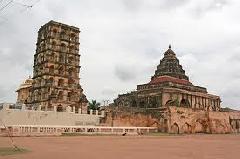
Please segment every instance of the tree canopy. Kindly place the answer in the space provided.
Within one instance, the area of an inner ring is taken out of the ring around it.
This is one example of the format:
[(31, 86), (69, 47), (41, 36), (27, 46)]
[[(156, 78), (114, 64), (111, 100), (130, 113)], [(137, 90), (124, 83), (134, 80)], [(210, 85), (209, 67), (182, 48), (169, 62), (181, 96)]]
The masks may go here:
[(91, 102), (89, 102), (89, 104), (88, 109), (97, 110), (99, 109), (100, 105), (100, 103), (95, 100), (91, 100)]

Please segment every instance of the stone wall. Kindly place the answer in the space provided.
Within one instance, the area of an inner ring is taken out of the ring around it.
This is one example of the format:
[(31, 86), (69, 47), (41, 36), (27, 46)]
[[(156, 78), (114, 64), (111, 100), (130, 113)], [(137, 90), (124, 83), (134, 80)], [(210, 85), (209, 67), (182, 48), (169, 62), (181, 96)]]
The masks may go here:
[(152, 127), (150, 126), (158, 127), (158, 130), (162, 132), (175, 133), (240, 133), (240, 111), (228, 112), (217, 112), (200, 110), (196, 110), (188, 108), (178, 107), (174, 106), (170, 106), (163, 110), (151, 110), (135, 108), (123, 107), (113, 108), (109, 109), (104, 119), (101, 124), (109, 126), (141, 126)]
[(169, 125), (169, 132), (172, 133), (235, 133), (240, 132), (239, 124), (240, 122), (240, 112), (237, 111), (233, 112), (217, 112), (205, 111), (189, 109), (185, 108), (175, 107), (169, 107), (170, 112)]
[(135, 110), (132, 108), (123, 108), (119, 109), (111, 109), (107, 111), (104, 119), (102, 120), (101, 125), (108, 126), (128, 126), (145, 127), (158, 127), (158, 119), (154, 117), (149, 113), (144, 112)]
[(0, 111), (0, 125), (4, 124), (7, 125), (58, 125), (65, 126), (86, 125), (99, 125), (100, 120), (103, 116), (102, 115), (78, 114), (71, 112), (62, 112), (46, 111), (42, 111), (28, 110), (10, 109), (6, 108), (1, 110)]
[(170, 114), (168, 122), (168, 131), (171, 133), (206, 133), (210, 132), (207, 125), (208, 125), (208, 118), (206, 112), (204, 111), (198, 110), (200, 111), (194, 111), (191, 109), (184, 108), (178, 107), (169, 107)]

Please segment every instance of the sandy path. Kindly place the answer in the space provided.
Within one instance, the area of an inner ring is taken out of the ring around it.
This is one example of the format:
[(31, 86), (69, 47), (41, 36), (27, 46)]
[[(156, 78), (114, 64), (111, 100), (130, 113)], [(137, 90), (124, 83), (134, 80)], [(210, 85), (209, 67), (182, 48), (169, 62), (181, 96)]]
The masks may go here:
[[(133, 158), (142, 159), (160, 158), (163, 159), (231, 159), (236, 159), (240, 158), (240, 135), (187, 135), (185, 136), (161, 136), (157, 137), (137, 136), (90, 136), (68, 137), (24, 137), (14, 138), (17, 144), (31, 150), (31, 152), (26, 154), (17, 155), (1, 157), (0, 158), (17, 159), (46, 159), (50, 158), (59, 159), (69, 159), (73, 158), (90, 159), (135, 159)], [(9, 139), (0, 137), (0, 147), (9, 146)]]

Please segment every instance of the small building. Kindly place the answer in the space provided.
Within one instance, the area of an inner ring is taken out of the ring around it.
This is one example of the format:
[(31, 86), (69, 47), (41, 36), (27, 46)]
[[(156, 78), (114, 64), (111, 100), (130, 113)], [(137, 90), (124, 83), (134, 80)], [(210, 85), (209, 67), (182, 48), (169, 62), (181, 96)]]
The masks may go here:
[(28, 98), (29, 98), (30, 92), (30, 91), (32, 87), (33, 80), (32, 79), (30, 75), (29, 78), (24, 81), (19, 87), (16, 91), (17, 93), (17, 103), (22, 104), (26, 103)]

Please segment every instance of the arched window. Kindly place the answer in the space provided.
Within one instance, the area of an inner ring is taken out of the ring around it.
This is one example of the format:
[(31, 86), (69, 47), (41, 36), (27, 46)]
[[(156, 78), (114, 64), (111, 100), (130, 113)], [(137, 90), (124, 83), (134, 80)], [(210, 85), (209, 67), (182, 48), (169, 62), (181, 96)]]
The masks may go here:
[(60, 54), (59, 57), (59, 61), (60, 63), (64, 63), (64, 55)]
[(71, 55), (69, 58), (68, 56), (68, 63), (71, 64), (72, 64), (74, 59)]
[(48, 85), (53, 85), (54, 84), (54, 80), (53, 77), (50, 77), (47, 82)]
[(66, 34), (63, 30), (60, 34), (60, 38), (62, 39), (66, 39)]
[(53, 29), (53, 34), (52, 34), (55, 38), (57, 34), (57, 29), (55, 29), (57, 28)]
[(49, 73), (54, 73), (54, 65), (51, 65), (49, 68)]
[(58, 95), (58, 99), (63, 100), (63, 95), (64, 97), (63, 92), (64, 91), (59, 91)]
[(74, 101), (74, 92), (69, 92), (68, 95), (68, 100), (70, 101)]
[(68, 81), (69, 88), (70, 87), (74, 87), (74, 84), (75, 82), (71, 77)]
[(73, 33), (71, 33), (70, 38), (71, 41), (75, 41), (76, 39), (76, 35)]
[(60, 49), (60, 50), (65, 52), (66, 50), (66, 44), (62, 43)]
[(52, 49), (56, 49), (56, 42), (54, 40), (52, 43)]
[(64, 85), (64, 80), (63, 79), (59, 79), (58, 81), (58, 85), (59, 87), (63, 87)]
[(75, 49), (74, 45), (71, 45), (69, 48), (69, 52), (71, 53), (75, 53)]
[(73, 68), (69, 68), (68, 70), (69, 76), (74, 77), (75, 75), (75, 69)]

